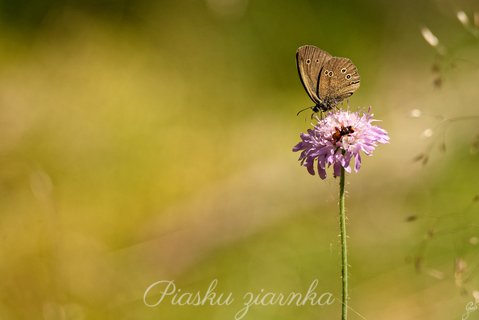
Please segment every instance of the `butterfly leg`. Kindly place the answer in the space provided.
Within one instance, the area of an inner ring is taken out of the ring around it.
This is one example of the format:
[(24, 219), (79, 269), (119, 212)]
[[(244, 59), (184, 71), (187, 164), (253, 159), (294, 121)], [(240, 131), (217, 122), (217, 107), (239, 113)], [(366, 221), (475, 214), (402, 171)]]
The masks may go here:
[[(319, 121), (322, 120), (323, 120), (324, 116), (324, 112), (322, 111), (317, 111), (319, 112), (312, 113), (311, 116), (311, 121), (313, 118), (317, 118), (315, 119)], [(319, 113), (319, 117), (318, 115)]]

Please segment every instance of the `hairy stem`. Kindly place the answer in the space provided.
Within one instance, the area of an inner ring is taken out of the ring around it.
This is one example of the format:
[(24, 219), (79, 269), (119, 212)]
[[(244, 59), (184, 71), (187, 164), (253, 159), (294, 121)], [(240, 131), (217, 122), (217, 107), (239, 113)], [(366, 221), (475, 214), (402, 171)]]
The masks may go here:
[(347, 320), (347, 314), (348, 308), (347, 304), (348, 300), (348, 272), (347, 249), (346, 221), (345, 208), (345, 172), (344, 168), (341, 168), (340, 184), (339, 201), (340, 230), (341, 243), (342, 261), (341, 267), (342, 283), (342, 320)]

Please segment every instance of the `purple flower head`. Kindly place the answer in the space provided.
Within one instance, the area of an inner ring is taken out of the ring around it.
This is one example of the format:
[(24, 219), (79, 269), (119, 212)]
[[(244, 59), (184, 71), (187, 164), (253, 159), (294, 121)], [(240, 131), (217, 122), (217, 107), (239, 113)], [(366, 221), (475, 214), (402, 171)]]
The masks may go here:
[(339, 111), (334, 113), (330, 113), (323, 119), (318, 119), (318, 123), (306, 133), (300, 134), (301, 140), (293, 149), (293, 152), (302, 151), (299, 160), (301, 165), (305, 166), (311, 175), (315, 174), (314, 166), (316, 161), (317, 171), (322, 180), (326, 178), (326, 168), (332, 165), (334, 170), (334, 177), (341, 175), (341, 167), (344, 167), (345, 171), (351, 173), (350, 163), (354, 158), (354, 169), (357, 173), (361, 166), (361, 151), (370, 156), (378, 144), (383, 143), (389, 143), (389, 138), (388, 133), (383, 129), (377, 126), (372, 125), (372, 122), (379, 120), (374, 120), (369, 109), (368, 112), (361, 114), (359, 112)]

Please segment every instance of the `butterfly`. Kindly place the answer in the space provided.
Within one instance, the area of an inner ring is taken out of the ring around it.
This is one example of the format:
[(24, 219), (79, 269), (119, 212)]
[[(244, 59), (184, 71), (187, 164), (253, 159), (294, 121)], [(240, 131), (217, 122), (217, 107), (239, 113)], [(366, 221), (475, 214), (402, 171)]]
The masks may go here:
[[(357, 68), (349, 58), (335, 57), (325, 51), (312, 45), (305, 45), (298, 48), (296, 54), (297, 66), (301, 82), (309, 96), (315, 104), (311, 109), (315, 112), (325, 112), (330, 110), (343, 100), (351, 96), (360, 86), (360, 77)], [(299, 112), (309, 109), (307, 108)]]

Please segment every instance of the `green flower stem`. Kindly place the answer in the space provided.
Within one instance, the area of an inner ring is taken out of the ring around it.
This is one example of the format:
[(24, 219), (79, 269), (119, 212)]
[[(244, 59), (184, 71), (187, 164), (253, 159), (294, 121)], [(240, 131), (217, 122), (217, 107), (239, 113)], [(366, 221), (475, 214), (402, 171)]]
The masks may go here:
[(342, 280), (342, 320), (347, 320), (347, 314), (348, 308), (347, 304), (348, 298), (348, 272), (347, 249), (346, 222), (345, 205), (344, 207), (345, 197), (345, 171), (343, 167), (341, 167), (340, 185), (339, 200), (340, 231), (341, 242), (342, 260), (342, 266), (341, 270)]

